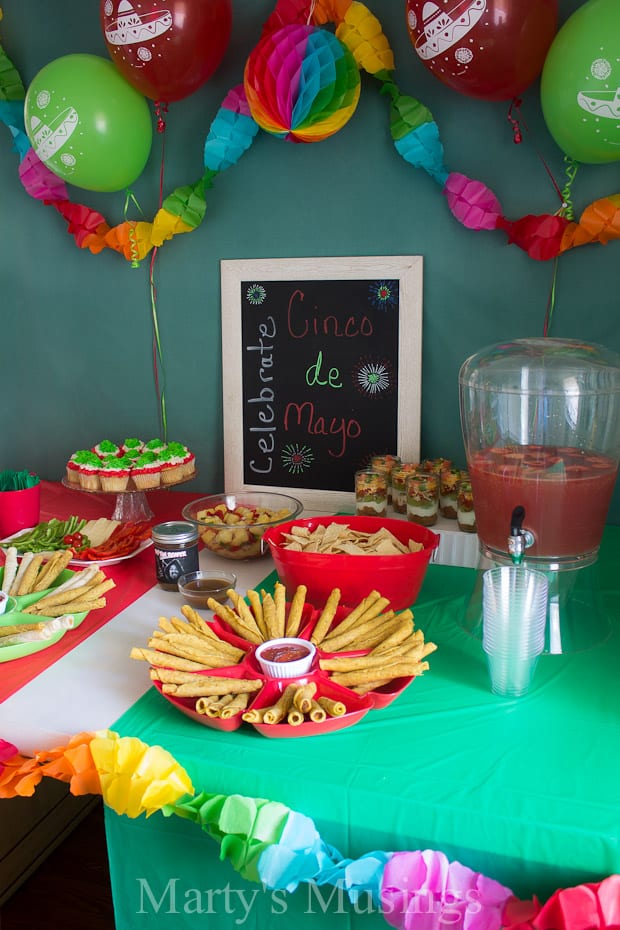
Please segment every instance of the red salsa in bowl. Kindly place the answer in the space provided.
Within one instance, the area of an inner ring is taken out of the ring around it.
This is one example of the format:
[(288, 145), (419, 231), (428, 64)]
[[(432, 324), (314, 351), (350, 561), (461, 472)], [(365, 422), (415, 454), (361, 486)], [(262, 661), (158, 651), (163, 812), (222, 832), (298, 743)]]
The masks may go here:
[(278, 662), (283, 663), (300, 660), (308, 656), (310, 652), (309, 647), (299, 644), (294, 643), (290, 644), (285, 644), (277, 646), (271, 646), (261, 652), (261, 658), (269, 662)]
[(283, 637), (270, 640), (258, 646), (255, 652), (256, 659), (265, 674), (272, 678), (292, 678), (304, 675), (311, 669), (316, 652), (315, 646), (308, 641), (293, 637)]

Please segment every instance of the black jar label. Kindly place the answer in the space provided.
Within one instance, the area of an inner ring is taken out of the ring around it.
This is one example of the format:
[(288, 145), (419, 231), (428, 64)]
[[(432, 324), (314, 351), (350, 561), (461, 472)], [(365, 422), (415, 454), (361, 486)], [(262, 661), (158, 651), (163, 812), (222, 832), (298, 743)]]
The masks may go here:
[(184, 574), (198, 570), (199, 566), (197, 545), (187, 549), (164, 550), (155, 549), (156, 576), (159, 583), (176, 587), (179, 578)]

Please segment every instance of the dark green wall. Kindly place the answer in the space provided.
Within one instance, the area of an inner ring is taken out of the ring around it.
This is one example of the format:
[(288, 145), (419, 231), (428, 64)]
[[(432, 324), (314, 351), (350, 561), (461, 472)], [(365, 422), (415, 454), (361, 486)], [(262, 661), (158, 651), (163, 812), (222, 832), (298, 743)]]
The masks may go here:
[[(349, 125), (326, 142), (293, 146), (262, 133), (239, 163), (220, 175), (208, 195), (208, 213), (201, 228), (167, 243), (158, 253), (155, 268), (158, 313), (163, 351), (169, 439), (184, 441), (196, 451), (200, 474), (193, 485), (201, 491), (220, 490), (223, 482), (219, 260), (224, 258), (415, 254), (424, 256), (424, 309), (422, 455), (463, 459), (456, 376), (463, 359), (483, 346), (510, 338), (541, 335), (554, 264), (533, 261), (498, 232), (469, 232), (452, 217), (436, 182), (401, 159), (389, 137), (388, 101), (379, 95), (377, 82), (364, 75), (360, 105)], [(0, 406), (0, 468), (31, 467), (48, 479), (60, 479), (68, 454), (101, 439), (160, 434), (153, 370), (149, 260), (136, 269), (111, 250), (96, 256), (78, 249), (57, 212), (31, 199), (21, 187), (9, 132), (0, 124), (0, 342), (3, 400)], [(498, 195), (506, 216), (554, 212), (559, 204), (542, 161), (563, 186), (563, 155), (549, 135), (541, 115), (537, 84), (524, 95), (522, 112), (528, 128), (522, 145), (514, 145), (506, 105), (465, 98), (437, 82), (416, 58), (407, 35), (403, 0), (376, 0), (367, 4), (380, 20), (395, 53), (397, 84), (429, 106), (440, 128), (447, 167), (483, 181)], [(203, 148), (210, 124), (228, 90), (241, 81), (244, 63), (273, 7), (272, 0), (233, 0), (233, 36), (224, 61), (214, 78), (191, 97), (172, 105), (167, 117), (164, 193), (200, 178)], [(68, 0), (54, 6), (40, 0), (2, 0), (1, 42), (27, 85), (42, 66), (74, 51), (107, 55), (99, 24), (99, 2)], [(620, 243), (574, 249), (559, 260), (551, 335), (596, 341), (620, 352), (618, 284)], [(593, 200), (620, 190), (618, 163), (608, 166), (581, 166), (572, 191), (577, 213)], [(160, 151), (157, 138), (148, 167), (133, 189), (146, 217), (151, 219), (158, 207)], [(71, 198), (100, 210), (112, 225), (123, 222), (124, 194), (95, 194), (70, 187)], [(577, 0), (560, 0), (561, 22), (581, 5)], [(610, 518), (620, 520), (618, 495)]]

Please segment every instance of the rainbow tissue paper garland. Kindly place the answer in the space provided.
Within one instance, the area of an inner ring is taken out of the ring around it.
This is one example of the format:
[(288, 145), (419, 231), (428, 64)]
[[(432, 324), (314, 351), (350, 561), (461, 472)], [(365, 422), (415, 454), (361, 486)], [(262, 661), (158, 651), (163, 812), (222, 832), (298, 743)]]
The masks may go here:
[(594, 930), (620, 927), (620, 875), (612, 875), (601, 881), (558, 890), (546, 903), (519, 900), (508, 887), (433, 850), (395, 852), (371, 851), (352, 861), (324, 841), (310, 818), (275, 801), (196, 791), (183, 767), (162, 747), (148, 745), (134, 737), (122, 737), (110, 730), (76, 734), (66, 746), (24, 757), (13, 744), (0, 739), (0, 799), (32, 795), (44, 776), (67, 782), (73, 795), (100, 794), (105, 804), (118, 814), (134, 818), (155, 813), (189, 819), (220, 845), (220, 859), (228, 859), (235, 870), (248, 881), (262, 883), (267, 889), (294, 892), (303, 881), (343, 888), (352, 904), (365, 892), (380, 909), (387, 923), (402, 930), (428, 930), (431, 915), (434, 928), (448, 924), (457, 930)]
[[(394, 80), (394, 56), (379, 21), (360, 0), (279, 0), (246, 64), (244, 81), (227, 94), (209, 129), (204, 148), (204, 172), (198, 180), (178, 188), (164, 198), (152, 222), (127, 220), (112, 227), (101, 213), (70, 201), (66, 184), (39, 160), (26, 135), (23, 115), (25, 92), (20, 76), (0, 45), (0, 119), (9, 129), (20, 160), (19, 177), (27, 193), (55, 209), (63, 216), (77, 245), (96, 254), (107, 248), (114, 250), (136, 265), (149, 253), (177, 235), (195, 230), (203, 221), (206, 210), (206, 193), (219, 173), (235, 164), (251, 145), (260, 128), (290, 142), (318, 142), (342, 128), (355, 109), (359, 95), (359, 68), (376, 78), (390, 106), (390, 133), (397, 152), (412, 166), (424, 170), (438, 183), (454, 217), (466, 228), (477, 231), (499, 230), (532, 258), (543, 261), (556, 258), (573, 247), (593, 243), (605, 244), (620, 237), (620, 192), (593, 201), (575, 222), (571, 202), (562, 202), (555, 214), (527, 215), (513, 221), (503, 215), (498, 197), (482, 182), (446, 168), (439, 129), (430, 111), (416, 98), (402, 94)], [(334, 24), (335, 36), (319, 27)]]

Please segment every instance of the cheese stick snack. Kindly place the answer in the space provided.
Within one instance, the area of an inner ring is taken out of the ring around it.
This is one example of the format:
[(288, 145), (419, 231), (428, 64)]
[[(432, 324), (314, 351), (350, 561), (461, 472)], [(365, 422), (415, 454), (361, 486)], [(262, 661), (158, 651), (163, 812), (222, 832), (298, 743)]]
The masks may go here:
[(239, 679), (208, 675), (196, 675), (196, 681), (179, 685), (167, 684), (162, 684), (162, 690), (167, 693), (172, 693), (179, 697), (197, 697), (215, 694), (249, 692), (258, 691), (264, 683), (259, 679)]
[(99, 583), (105, 579), (104, 573), (96, 566), (90, 566), (77, 572), (73, 576), (55, 588), (53, 592), (58, 593), (78, 587), (86, 587), (91, 584)]
[(169, 654), (166, 654), (157, 650), (139, 647), (133, 647), (130, 652), (130, 658), (138, 660), (142, 660), (146, 661), (157, 668), (164, 668), (190, 672), (204, 671), (205, 667), (202, 663), (190, 660)]
[(317, 698), (317, 702), (322, 709), (329, 715), (333, 717), (338, 717), (344, 715), (346, 712), (346, 707), (344, 703), (325, 696)]
[[(397, 618), (387, 624), (383, 630), (379, 627), (375, 630), (371, 630), (366, 632), (357, 640), (351, 645), (340, 651), (361, 650), (373, 650), (382, 643), (384, 637), (389, 637), (391, 634), (399, 629), (399, 622)], [(395, 646), (391, 648), (397, 650), (399, 646)], [(391, 650), (386, 650), (386, 652), (380, 654), (386, 654)]]
[(249, 589), (247, 592), (247, 597), (251, 606), (255, 621), (262, 635), (262, 641), (264, 641), (270, 637), (268, 637), (264, 621), (262, 604), (259, 592), (253, 589)]
[(1, 591), (9, 595), (14, 581), (17, 574), (18, 568), (17, 551), (16, 547), (12, 546), (7, 549), (6, 553), (2, 586)]
[[(148, 671), (152, 680), (172, 684), (180, 684), (195, 681), (197, 671), (188, 671), (180, 669), (163, 667), (153, 667)], [(138, 655), (132, 658), (140, 658)]]
[(286, 591), (285, 587), (280, 581), (275, 582), (273, 598), (274, 601), (275, 615), (274, 627), (276, 632), (274, 638), (280, 638), (285, 636), (286, 622)]
[(304, 714), (295, 708), (289, 710), (287, 717), (287, 721), (288, 725), (295, 727), (301, 725), (304, 721)]
[(372, 650), (372, 654), (380, 654), (385, 653), (398, 646), (405, 649), (412, 645), (416, 645), (424, 642), (424, 635), (421, 630), (413, 630), (413, 620), (410, 624), (404, 623), (391, 634), (387, 636), (376, 646)]
[(226, 706), (233, 701), (233, 694), (227, 694), (220, 697), (216, 700), (208, 704), (205, 710), (206, 717), (214, 718), (220, 717), (226, 708)]
[(163, 636), (150, 638), (147, 643), (148, 647), (169, 655), (182, 657), (202, 664), (204, 668), (218, 668), (236, 664), (220, 654), (211, 650), (200, 648), (200, 641), (197, 646), (192, 642), (183, 639), (180, 633), (181, 640), (170, 641), (167, 637)]
[(262, 641), (261, 637), (250, 628), (245, 625), (237, 613), (227, 605), (221, 604), (212, 598), (208, 598), (207, 605), (216, 615), (230, 626), (236, 634), (254, 644), (260, 644)]
[(395, 663), (419, 661), (436, 650), (436, 644), (430, 642), (426, 643), (422, 642), (416, 642), (407, 649), (396, 646), (391, 650), (380, 653), (371, 652), (364, 655), (352, 656), (342, 656), (332, 655), (319, 659), (319, 665), (322, 670), (339, 672), (386, 667)]
[(360, 602), (341, 622), (336, 629), (332, 631), (325, 637), (324, 646), (327, 651), (332, 651), (329, 647), (330, 642), (333, 637), (340, 635), (354, 627), (364, 620), (371, 619), (382, 611), (384, 607), (388, 606), (389, 602), (386, 598), (382, 598), (378, 591), (372, 591), (369, 595)]
[(345, 672), (368, 668), (381, 668), (392, 660), (381, 656), (373, 656), (369, 654), (358, 656), (332, 656), (319, 660), (320, 668), (325, 671)]
[(309, 712), (309, 716), (311, 721), (317, 723), (323, 722), (326, 718), (327, 714), (326, 710), (315, 700), (313, 699), (311, 703), (311, 707)]
[(337, 672), (332, 675), (333, 681), (346, 687), (351, 687), (364, 684), (373, 681), (386, 679), (391, 680), (402, 677), (411, 677), (420, 675), (429, 668), (428, 662), (400, 662), (376, 668), (355, 670), (347, 672)]
[(26, 623), (0, 626), (0, 640), (4, 637), (18, 633), (22, 633), (35, 631), (39, 631), (47, 625), (44, 621), (34, 623)]
[(0, 650), (5, 647), (31, 642), (35, 642), (45, 640), (49, 640), (53, 634), (52, 630), (44, 629), (37, 631), (27, 631), (5, 636), (0, 639)]
[[(33, 612), (45, 614), (46, 609), (54, 607), (58, 605), (81, 602), (85, 600), (97, 600), (103, 596), (106, 592), (115, 586), (114, 580), (110, 578), (94, 585), (81, 586), (58, 592), (55, 591), (43, 597), (34, 604), (27, 608), (24, 612)], [(71, 609), (77, 612), (85, 608), (72, 608)]]
[(219, 696), (215, 695), (203, 697), (198, 698), (195, 704), (195, 710), (200, 714), (207, 714), (207, 710), (212, 704), (216, 704), (219, 700)]
[(274, 599), (269, 593), (264, 593), (262, 597), (263, 615), (265, 627), (268, 634), (266, 639), (273, 639), (279, 637), (277, 620), (276, 615), (276, 607)]
[(105, 593), (116, 585), (112, 579), (107, 579), (97, 584), (72, 588), (59, 593), (55, 592), (45, 595), (38, 601), (23, 609), (23, 613), (53, 617), (57, 617), (68, 612), (78, 613), (100, 608), (106, 605)]
[(69, 612), (78, 613), (89, 612), (106, 606), (106, 598), (100, 598), (95, 600), (91, 599), (80, 599), (56, 605), (48, 606), (42, 609), (37, 609), (40, 605), (38, 603), (25, 608), (22, 612), (26, 614), (57, 618)]
[[(205, 643), (210, 643), (217, 646), (218, 650), (228, 655), (232, 658), (238, 656), (239, 652), (238, 648), (219, 637), (209, 624), (205, 622), (195, 609), (189, 605), (183, 605), (181, 610), (188, 623), (185, 623), (178, 618), (172, 617), (169, 622), (180, 632), (189, 632), (188, 627), (199, 636), (205, 640)], [(160, 618), (160, 626), (162, 619), (166, 618)]]
[(317, 690), (316, 682), (310, 681), (303, 685), (296, 688), (293, 697), (293, 705), (303, 714), (308, 713), (311, 708), (312, 702)]
[(177, 644), (195, 648), (219, 658), (222, 663), (237, 664), (244, 655), (244, 651), (218, 639), (210, 639), (191, 632), (179, 632), (174, 628), (169, 632), (155, 630), (152, 637), (160, 642), (165, 642), (171, 645)]
[(43, 561), (43, 553), (35, 553), (32, 557), (20, 581), (19, 588), (17, 592), (18, 596), (22, 596), (31, 592), (33, 586), (40, 567)]
[(233, 605), (243, 624), (262, 640), (262, 632), (258, 626), (250, 608), (241, 595), (233, 589), (229, 589), (227, 594)]
[(263, 722), (269, 724), (277, 724), (287, 716), (292, 706), (294, 697), (297, 687), (295, 684), (290, 684), (285, 688), (280, 697), (275, 704), (270, 707), (266, 708), (263, 714)]
[(318, 619), (311, 636), (311, 642), (315, 645), (320, 645), (323, 641), (334, 619), (341, 595), (341, 590), (336, 587), (331, 592)]
[(35, 592), (41, 591), (52, 586), (54, 582), (67, 567), (72, 558), (72, 554), (71, 550), (60, 550), (55, 553), (41, 569), (36, 578), (32, 591)]
[(34, 556), (34, 553), (30, 552), (23, 553), (23, 555), (13, 582), (11, 589), (8, 593), (12, 596), (17, 596), (21, 581), (28, 567)]
[(394, 614), (390, 611), (380, 617), (374, 617), (359, 624), (338, 635), (330, 636), (329, 640), (323, 640), (322, 649), (327, 652), (350, 651), (371, 648), (379, 643), (386, 636), (401, 622), (398, 618), (395, 623), (391, 623), (394, 619)]
[[(169, 633), (180, 632), (184, 632), (185, 629), (189, 629), (190, 625), (183, 622), (174, 617), (170, 619), (163, 617), (159, 617), (158, 625), (161, 631)], [(153, 636), (161, 635), (158, 630), (153, 631)], [(185, 628), (182, 630), (181, 627)]]
[(26, 642), (34, 642), (44, 640), (48, 640), (57, 632), (71, 628), (74, 624), (74, 618), (71, 616), (64, 616), (59, 618), (36, 624), (23, 624), (5, 627), (0, 628), (2, 631), (0, 638), (0, 649), (4, 646), (14, 645)]
[(301, 583), (297, 588), (291, 602), (285, 628), (285, 637), (296, 637), (299, 631), (307, 592), (307, 587)]
[(232, 700), (221, 710), (220, 715), (221, 719), (229, 719), (245, 710), (249, 702), (250, 695), (247, 693), (238, 693), (232, 696)]

